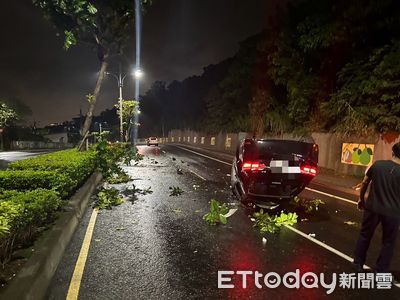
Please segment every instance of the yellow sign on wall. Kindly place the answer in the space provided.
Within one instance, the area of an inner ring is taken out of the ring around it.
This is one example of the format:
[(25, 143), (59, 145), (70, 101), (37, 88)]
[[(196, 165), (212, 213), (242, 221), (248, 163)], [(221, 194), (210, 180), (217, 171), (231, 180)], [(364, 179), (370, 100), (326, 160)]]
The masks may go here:
[(341, 162), (347, 164), (366, 166), (370, 166), (373, 162), (374, 150), (374, 144), (364, 144), (346, 143), (342, 143), (342, 149)]
[(226, 137), (225, 146), (225, 148), (230, 148), (231, 146), (231, 137)]

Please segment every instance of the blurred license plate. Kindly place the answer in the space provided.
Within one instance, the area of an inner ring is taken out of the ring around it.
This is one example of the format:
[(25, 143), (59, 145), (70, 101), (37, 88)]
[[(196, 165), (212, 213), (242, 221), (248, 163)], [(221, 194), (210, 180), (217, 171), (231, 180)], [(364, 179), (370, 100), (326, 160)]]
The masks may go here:
[(270, 163), (271, 174), (272, 173), (279, 173), (290, 174), (295, 173), (293, 174), (300, 173), (301, 173), (300, 167), (296, 166), (289, 166), (289, 161), (287, 160), (272, 160)]

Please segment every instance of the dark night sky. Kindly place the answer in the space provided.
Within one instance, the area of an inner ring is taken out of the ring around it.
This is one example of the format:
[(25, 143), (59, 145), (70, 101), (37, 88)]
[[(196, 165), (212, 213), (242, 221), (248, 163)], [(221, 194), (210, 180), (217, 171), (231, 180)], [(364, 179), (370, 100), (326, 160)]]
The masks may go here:
[[(85, 95), (93, 91), (99, 65), (96, 54), (85, 47), (77, 46), (68, 51), (62, 49), (63, 41), (49, 23), (44, 20), (39, 10), (33, 7), (30, 0), (0, 0), (0, 34), (1, 38), (0, 57), (0, 99), (6, 97), (18, 97), (33, 109), (32, 119), (39, 121), (39, 126), (43, 126), (51, 122), (59, 122), (70, 119), (78, 114), (80, 106), (86, 113), (86, 104)], [(203, 67), (220, 61), (234, 54), (238, 48), (238, 42), (262, 30), (273, 1), (259, 0), (155, 0), (143, 19), (142, 50), (142, 67), (145, 72), (141, 92), (145, 91), (155, 80), (171, 81), (175, 79), (180, 80), (192, 75), (201, 74)], [(108, 78), (105, 83), (97, 107), (97, 111), (112, 107), (118, 95), (116, 79)], [(124, 99), (133, 98), (134, 88), (131, 80), (127, 80), (124, 90)], [(127, 59), (126, 68), (134, 62), (134, 39), (132, 39), (131, 51), (126, 52)]]

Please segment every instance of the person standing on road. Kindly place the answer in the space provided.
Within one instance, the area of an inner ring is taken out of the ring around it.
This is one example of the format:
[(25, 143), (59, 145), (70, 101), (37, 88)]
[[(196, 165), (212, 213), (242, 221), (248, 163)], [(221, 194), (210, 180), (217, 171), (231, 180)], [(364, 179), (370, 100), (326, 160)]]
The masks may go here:
[[(390, 262), (392, 258), (398, 231), (400, 224), (400, 142), (392, 146), (392, 160), (384, 160), (376, 161), (367, 171), (361, 186), (360, 193), (360, 198), (358, 202), (358, 209), (364, 211), (361, 229), (354, 255), (354, 264), (358, 272), (362, 272), (366, 257), (367, 251), (376, 228), (380, 224), (382, 224), (382, 244), (380, 254), (376, 262), (375, 272), (381, 273), (385, 273), (389, 271)], [(367, 201), (365, 199), (365, 194), (369, 185), (371, 185), (369, 195)]]

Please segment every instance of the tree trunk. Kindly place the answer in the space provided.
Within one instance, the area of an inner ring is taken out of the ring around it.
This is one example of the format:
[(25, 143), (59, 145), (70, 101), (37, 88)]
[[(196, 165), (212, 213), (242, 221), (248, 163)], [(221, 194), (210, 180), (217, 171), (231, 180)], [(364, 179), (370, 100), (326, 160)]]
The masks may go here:
[(126, 131), (125, 132), (125, 142), (129, 142), (130, 138), (131, 126), (131, 122), (129, 119), (129, 125)]
[(80, 143), (79, 149), (81, 152), (84, 148), (83, 146), (85, 145), (84, 140), (87, 136), (88, 131), (89, 132), (91, 125), (94, 110), (100, 91), (105, 75), (108, 66), (108, 62), (106, 57), (104, 57), (102, 61), (95, 88), (93, 96), (91, 103), (89, 103), (89, 107), (81, 133), (82, 139)]

